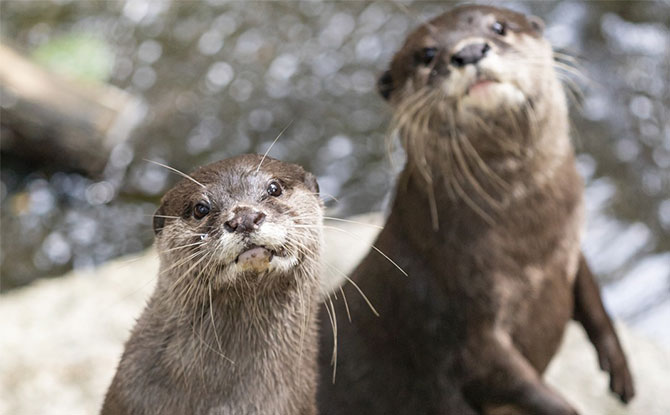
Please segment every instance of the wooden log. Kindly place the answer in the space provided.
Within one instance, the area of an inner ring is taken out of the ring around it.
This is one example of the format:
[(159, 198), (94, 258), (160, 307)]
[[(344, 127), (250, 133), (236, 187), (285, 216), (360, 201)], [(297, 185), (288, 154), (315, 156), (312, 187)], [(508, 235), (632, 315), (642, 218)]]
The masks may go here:
[(125, 142), (146, 113), (146, 107), (142, 100), (113, 86), (103, 84), (78, 82), (54, 74), (35, 64), (6, 45), (0, 43), (0, 91), (2, 98), (0, 145), (2, 152), (25, 159), (32, 162), (68, 170), (80, 170), (93, 175), (99, 174), (105, 166), (110, 152), (116, 145)]

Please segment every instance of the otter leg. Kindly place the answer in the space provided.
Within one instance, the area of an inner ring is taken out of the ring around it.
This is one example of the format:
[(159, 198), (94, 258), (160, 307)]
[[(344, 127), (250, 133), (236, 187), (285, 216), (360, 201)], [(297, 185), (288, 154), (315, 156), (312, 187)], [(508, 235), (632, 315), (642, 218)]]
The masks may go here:
[(506, 332), (495, 335), (485, 336), (472, 343), (462, 361), (465, 379), (462, 391), (467, 402), (479, 413), (489, 415), (515, 414), (530, 415), (577, 415), (576, 410), (563, 398), (544, 383), (538, 373), (527, 360), (514, 346)]
[(607, 371), (610, 375), (610, 389), (620, 397), (621, 401), (628, 402), (632, 399), (635, 393), (632, 377), (623, 351), (611, 320), (604, 308), (598, 286), (582, 253), (574, 286), (574, 294), (575, 298), (573, 318), (582, 324), (589, 338), (595, 347), (597, 352), (600, 366), (602, 370)]

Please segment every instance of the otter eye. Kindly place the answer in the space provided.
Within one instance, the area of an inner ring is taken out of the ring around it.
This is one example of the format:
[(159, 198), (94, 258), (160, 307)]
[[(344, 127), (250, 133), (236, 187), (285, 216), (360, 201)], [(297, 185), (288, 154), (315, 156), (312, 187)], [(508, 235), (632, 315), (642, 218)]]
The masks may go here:
[(497, 34), (503, 36), (506, 34), (506, 25), (500, 21), (496, 21), (492, 26), (491, 29)]
[(210, 212), (210, 208), (207, 204), (203, 203), (199, 203), (194, 206), (193, 214), (194, 218), (200, 220)]
[(274, 181), (273, 181), (268, 184), (267, 190), (266, 188), (267, 192), (270, 196), (276, 197), (280, 196), (282, 193), (282, 189), (278, 182)]
[(418, 56), (420, 63), (427, 66), (428, 65), (432, 62), (437, 54), (437, 48), (432, 47), (428, 47), (422, 49)]

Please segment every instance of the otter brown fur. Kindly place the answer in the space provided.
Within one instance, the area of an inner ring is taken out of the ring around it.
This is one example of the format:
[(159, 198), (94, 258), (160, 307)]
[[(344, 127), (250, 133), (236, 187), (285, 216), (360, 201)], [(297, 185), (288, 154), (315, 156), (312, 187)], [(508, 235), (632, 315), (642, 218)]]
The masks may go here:
[[(333, 384), (332, 350), (334, 340), (330, 330), (322, 330), (320, 349), (319, 411), (324, 414), (505, 414), (576, 414), (571, 405), (543, 382), (541, 376), (560, 344), (565, 325), (572, 316), (582, 323), (596, 348), (603, 369), (611, 374), (611, 389), (625, 402), (635, 393), (626, 360), (580, 248), (583, 183), (576, 170), (564, 91), (554, 71), (552, 46), (542, 37), (543, 24), (540, 19), (488, 6), (464, 6), (443, 14), (413, 31), (379, 82), (379, 90), (394, 108), (393, 122), (407, 153), (407, 163), (399, 179), (390, 215), (375, 244), (409, 274), (405, 278), (380, 254), (372, 251), (350, 276), (380, 313), (377, 318), (352, 286), (345, 286), (352, 322), (338, 320), (336, 374)], [(345, 303), (339, 301), (335, 313), (344, 314)], [(329, 321), (324, 310), (320, 321)]]
[(197, 170), (166, 193), (154, 217), (157, 250), (160, 258), (160, 270), (156, 289), (133, 330), (103, 405), (102, 414), (167, 415), (200, 414), (204, 415), (225, 414), (311, 415), (316, 413), (316, 318), (320, 292), (319, 271), (322, 208), (315, 177), (298, 166), (255, 155), (244, 155), (208, 165)]

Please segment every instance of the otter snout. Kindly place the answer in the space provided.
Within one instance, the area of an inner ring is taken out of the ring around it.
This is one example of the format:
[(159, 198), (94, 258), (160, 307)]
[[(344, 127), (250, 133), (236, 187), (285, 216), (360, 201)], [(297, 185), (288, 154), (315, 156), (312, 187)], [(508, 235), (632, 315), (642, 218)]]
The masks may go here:
[(460, 50), (453, 54), (450, 60), (451, 64), (457, 67), (463, 67), (469, 64), (476, 64), (487, 55), (491, 48), (488, 43), (471, 43), (461, 48)]
[(267, 216), (261, 212), (248, 207), (243, 207), (234, 209), (234, 217), (224, 223), (224, 229), (229, 232), (234, 233), (249, 233), (258, 229), (264, 221)]

